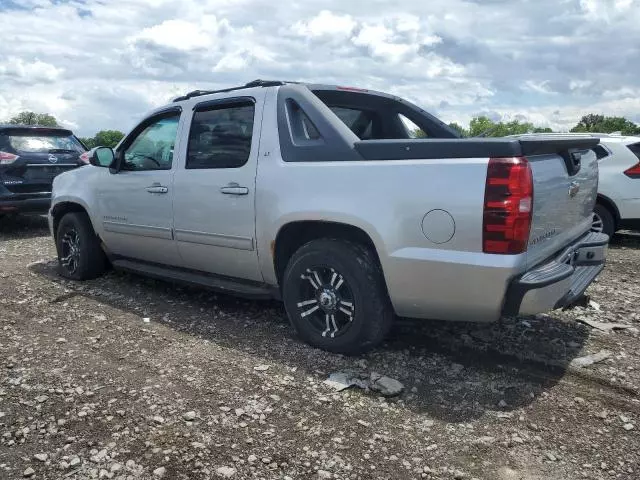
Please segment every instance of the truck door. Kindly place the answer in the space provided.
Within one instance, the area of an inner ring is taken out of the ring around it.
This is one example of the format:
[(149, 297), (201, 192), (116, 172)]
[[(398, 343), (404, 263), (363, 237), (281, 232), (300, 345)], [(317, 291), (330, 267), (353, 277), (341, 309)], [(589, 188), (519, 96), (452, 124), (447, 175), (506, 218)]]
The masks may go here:
[(174, 218), (175, 238), (185, 267), (209, 273), (262, 282), (262, 276), (258, 261), (255, 233), (255, 187), (264, 94), (263, 90), (256, 89), (249, 92), (232, 92), (219, 98), (195, 103), (188, 126), (188, 138), (183, 147), (185, 161), (176, 172), (174, 179)]

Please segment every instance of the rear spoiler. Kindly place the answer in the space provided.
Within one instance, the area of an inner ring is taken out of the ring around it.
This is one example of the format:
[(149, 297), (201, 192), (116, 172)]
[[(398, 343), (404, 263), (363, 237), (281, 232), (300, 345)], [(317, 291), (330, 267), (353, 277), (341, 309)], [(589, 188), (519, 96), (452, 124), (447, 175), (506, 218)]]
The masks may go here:
[(564, 157), (571, 157), (574, 153), (593, 148), (600, 142), (600, 138), (550, 138), (546, 139), (486, 138), (466, 138), (462, 139), (409, 139), (387, 140), (366, 140), (354, 142), (354, 149), (366, 160), (438, 159), (447, 158), (481, 158), (527, 156), (550, 154), (558, 154)]
[(0, 126), (0, 133), (7, 133), (9, 134), (14, 133), (18, 135), (31, 135), (54, 136), (69, 136), (73, 135), (73, 131), (66, 129), (53, 127), (39, 126), (32, 127), (30, 126)]

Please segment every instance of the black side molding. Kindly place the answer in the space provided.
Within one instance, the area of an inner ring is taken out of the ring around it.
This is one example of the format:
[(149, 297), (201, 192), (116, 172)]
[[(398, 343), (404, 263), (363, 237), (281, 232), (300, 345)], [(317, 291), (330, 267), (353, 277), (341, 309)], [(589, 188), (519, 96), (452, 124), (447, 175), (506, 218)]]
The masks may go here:
[(273, 299), (279, 296), (277, 289), (265, 284), (202, 272), (184, 268), (174, 267), (120, 257), (114, 257), (110, 259), (114, 268), (139, 274), (149, 277), (171, 282), (200, 287), (223, 293), (250, 299)]

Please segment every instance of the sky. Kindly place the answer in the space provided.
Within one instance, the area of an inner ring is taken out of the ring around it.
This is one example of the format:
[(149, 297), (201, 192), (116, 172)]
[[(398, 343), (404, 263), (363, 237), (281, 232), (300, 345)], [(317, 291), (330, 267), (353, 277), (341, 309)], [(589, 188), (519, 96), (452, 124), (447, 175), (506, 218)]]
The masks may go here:
[(566, 132), (586, 113), (624, 116), (640, 124), (640, 0), (402, 0), (317, 0), (313, 1), (233, 0), (0, 0), (0, 122), (25, 109), (51, 114), (80, 136), (91, 136), (101, 129), (130, 130), (148, 111), (189, 90), (233, 87), (255, 79), (294, 80), (362, 87), (394, 93), (418, 104), (446, 122), (454, 121), (466, 126), (472, 117), (485, 114), (494, 120), (524, 120)]

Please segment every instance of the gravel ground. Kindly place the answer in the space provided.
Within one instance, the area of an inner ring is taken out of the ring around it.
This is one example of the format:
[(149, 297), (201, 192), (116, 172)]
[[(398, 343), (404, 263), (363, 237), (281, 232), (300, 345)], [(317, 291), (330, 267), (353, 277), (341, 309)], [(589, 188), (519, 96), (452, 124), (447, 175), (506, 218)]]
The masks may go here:
[[(640, 479), (640, 236), (629, 234), (618, 237), (610, 249), (608, 267), (588, 292), (593, 302), (582, 308), (484, 325), (413, 321), (399, 321), (387, 343), (370, 354), (355, 358), (332, 355), (308, 347), (295, 338), (278, 303), (246, 301), (116, 272), (83, 284), (65, 281), (56, 275), (53, 246), (42, 217), (3, 221), (0, 229), (0, 479), (79, 479), (215, 479), (219, 478), (302, 479), (504, 479)], [(365, 388), (337, 392), (323, 383), (331, 373), (347, 371), (368, 375), (374, 372), (399, 380), (406, 387), (400, 396), (387, 399)], [(580, 367), (581, 357), (602, 352), (599, 362)], [(620, 327), (607, 333), (576, 320), (608, 322), (598, 328)]]

